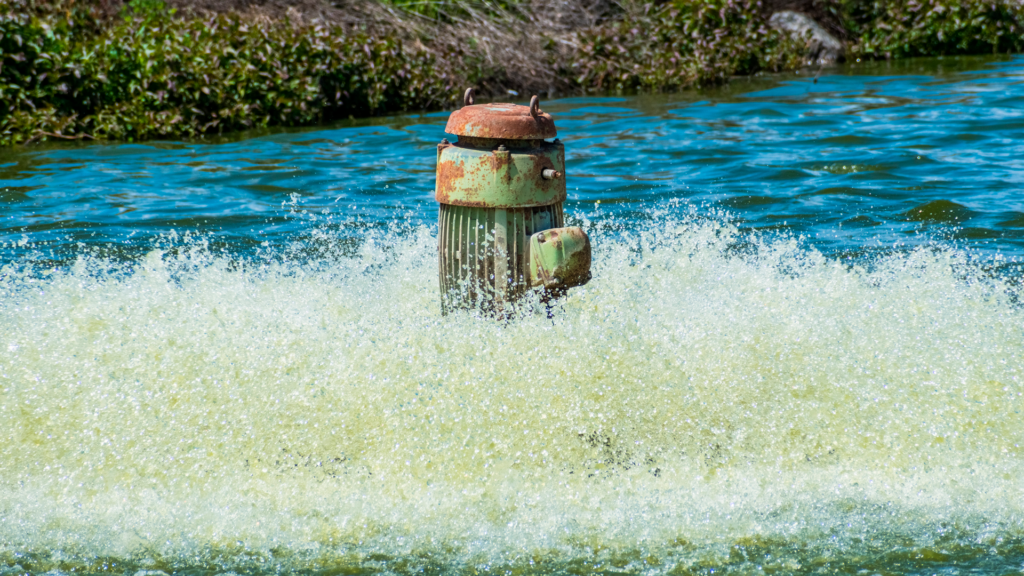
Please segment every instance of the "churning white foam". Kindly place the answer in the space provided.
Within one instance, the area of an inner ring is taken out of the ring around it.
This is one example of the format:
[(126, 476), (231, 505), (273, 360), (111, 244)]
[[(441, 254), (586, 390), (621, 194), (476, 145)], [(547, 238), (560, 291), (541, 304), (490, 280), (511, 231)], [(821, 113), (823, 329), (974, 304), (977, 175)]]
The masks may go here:
[[(292, 566), (373, 562), (375, 558), (475, 567), (608, 557), (631, 570), (662, 569), (727, 558), (735, 542), (768, 541), (813, 548), (816, 555), (868, 546), (882, 537), (927, 547), (951, 531), (978, 542), (1022, 534), (1024, 312), (1015, 300), (1020, 282), (986, 276), (962, 251), (925, 249), (874, 258), (866, 268), (827, 258), (798, 242), (739, 235), (726, 221), (663, 217), (630, 233), (595, 227), (594, 281), (571, 292), (550, 319), (541, 306), (506, 324), (468, 314), (440, 316), (433, 232), (370, 233), (355, 251), (308, 257), (229, 258), (193, 238), (124, 265), (86, 256), (63, 271), (7, 266), (0, 278), (0, 554), (46, 553), (56, 558), (162, 558), (169, 562)], [(308, 242), (330, 242), (321, 230)]]

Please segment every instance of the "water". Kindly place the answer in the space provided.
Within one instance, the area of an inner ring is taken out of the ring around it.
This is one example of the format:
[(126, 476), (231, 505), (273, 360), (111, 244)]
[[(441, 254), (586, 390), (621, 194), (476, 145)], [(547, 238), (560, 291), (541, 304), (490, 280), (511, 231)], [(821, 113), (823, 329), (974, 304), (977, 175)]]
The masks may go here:
[(431, 173), (446, 114), (394, 118), (208, 142), (67, 146), (3, 153), (0, 172), (0, 574), (363, 574), (1020, 573), (1024, 568), (1024, 381), (1024, 310), (1021, 306), (1024, 206), (1021, 199), (1024, 59), (1012, 57), (847, 66), (824, 74), (740, 80), (719, 91), (665, 96), (578, 98), (547, 102), (568, 149), (569, 215), (595, 239), (594, 279), (549, 313), (537, 305), (510, 324), (439, 312)]

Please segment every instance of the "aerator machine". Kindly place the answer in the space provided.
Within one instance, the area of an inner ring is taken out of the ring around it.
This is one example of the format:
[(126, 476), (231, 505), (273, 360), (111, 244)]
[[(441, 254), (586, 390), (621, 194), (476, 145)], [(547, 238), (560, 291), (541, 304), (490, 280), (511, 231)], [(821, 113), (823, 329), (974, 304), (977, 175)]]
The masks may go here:
[(539, 290), (543, 299), (559, 297), (569, 288), (585, 284), (590, 279), (591, 247), (587, 234), (580, 227), (564, 227), (563, 203), (566, 199), (565, 154), (552, 117), (540, 110), (538, 97), (534, 95), (529, 106), (498, 103), (473, 105), (473, 91), (469, 89), (464, 96), (465, 106), (451, 114), (444, 132), (458, 136), (454, 144), (445, 139), (437, 146), (436, 199), (439, 203), (439, 269), (443, 312), (472, 307), (503, 315), (531, 290)]

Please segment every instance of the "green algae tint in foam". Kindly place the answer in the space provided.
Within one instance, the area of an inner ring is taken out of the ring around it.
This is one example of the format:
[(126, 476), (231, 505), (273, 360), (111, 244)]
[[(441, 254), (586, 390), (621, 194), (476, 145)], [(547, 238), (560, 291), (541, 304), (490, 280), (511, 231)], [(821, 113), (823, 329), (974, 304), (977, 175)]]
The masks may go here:
[[(551, 310), (530, 302), (515, 321), (500, 324), (469, 313), (440, 316), (435, 228), (417, 216), (430, 194), (374, 190), (371, 170), (362, 191), (318, 191), (302, 199), (264, 188), (240, 170), (221, 207), (166, 200), (186, 187), (194, 167), (160, 167), (142, 147), (125, 147), (121, 177), (73, 164), (74, 155), (113, 155), (114, 146), (29, 152), (3, 169), (22, 175), (23, 199), (8, 202), (0, 280), (0, 574), (404, 574), (1019, 573), (1024, 567), (1022, 420), (1024, 329), (1016, 244), (1005, 214), (1015, 201), (976, 193), (957, 197), (983, 228), (1008, 231), (1006, 237), (963, 238), (954, 223), (911, 223), (885, 202), (867, 216), (882, 223), (874, 231), (808, 223), (801, 231), (758, 230), (772, 213), (813, 209), (806, 197), (779, 195), (778, 207), (743, 202), (725, 211), (707, 203), (729, 190), (700, 187), (696, 201), (646, 199), (608, 160), (578, 158), (580, 194), (607, 195), (599, 208), (582, 196), (568, 211), (595, 239), (594, 279)], [(310, 134), (207, 145), (212, 153), (283, 155)], [(992, 143), (974, 159), (990, 157), (992, 179), (1011, 182), (1019, 170), (1011, 153)], [(67, 162), (82, 181), (64, 192), (90, 198), (93, 213), (61, 197), (50, 182)], [(140, 168), (169, 171), (165, 193), (118, 180)], [(920, 183), (903, 201), (916, 207), (933, 201), (925, 177), (890, 166), (886, 174)], [(812, 172), (792, 185), (823, 188), (858, 173)], [(815, 222), (853, 217), (828, 204)], [(359, 209), (375, 202), (394, 205), (392, 217)], [(42, 221), (65, 221), (66, 242)], [(881, 144), (856, 144), (846, 155), (868, 154)], [(103, 211), (118, 201), (139, 209), (121, 213)], [(966, 75), (950, 87), (966, 91), (975, 77)], [(331, 167), (298, 166), (329, 179)], [(251, 218), (233, 229), (230, 213)], [(877, 241), (903, 234), (903, 244)]]

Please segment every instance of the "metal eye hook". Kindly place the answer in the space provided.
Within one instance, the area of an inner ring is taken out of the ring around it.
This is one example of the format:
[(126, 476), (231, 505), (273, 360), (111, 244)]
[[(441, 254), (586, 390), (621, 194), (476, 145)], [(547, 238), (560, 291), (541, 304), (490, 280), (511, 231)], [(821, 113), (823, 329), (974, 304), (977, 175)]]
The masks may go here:
[(542, 112), (539, 108), (539, 98), (537, 95), (533, 95), (531, 99), (530, 106), (530, 113), (533, 117), (537, 117)]
[(474, 88), (470, 87), (471, 88), (467, 88), (464, 94), (464, 106), (474, 105)]

